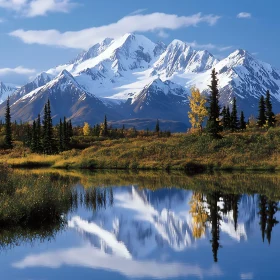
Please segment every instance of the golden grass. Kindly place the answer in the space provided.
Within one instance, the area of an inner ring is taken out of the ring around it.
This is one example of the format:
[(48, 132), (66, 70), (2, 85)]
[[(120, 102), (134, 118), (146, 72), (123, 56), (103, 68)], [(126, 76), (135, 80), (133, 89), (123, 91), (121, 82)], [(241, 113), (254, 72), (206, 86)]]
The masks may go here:
[(201, 136), (188, 134), (175, 134), (168, 138), (148, 137), (149, 138), (142, 137), (131, 139), (110, 140), (94, 142), (91, 147), (84, 150), (73, 150), (61, 153), (60, 155), (48, 156), (32, 154), (21, 147), (10, 152), (0, 153), (0, 163), (5, 163), (14, 167), (51, 167), (59, 169), (133, 169), (162, 170), (181, 170), (202, 171), (206, 169), (217, 170), (226, 170), (230, 169), (243, 170), (280, 170), (280, 160), (279, 156), (280, 148), (280, 129), (276, 128), (267, 132), (250, 132), (225, 134), (223, 139), (213, 139), (206, 135)]

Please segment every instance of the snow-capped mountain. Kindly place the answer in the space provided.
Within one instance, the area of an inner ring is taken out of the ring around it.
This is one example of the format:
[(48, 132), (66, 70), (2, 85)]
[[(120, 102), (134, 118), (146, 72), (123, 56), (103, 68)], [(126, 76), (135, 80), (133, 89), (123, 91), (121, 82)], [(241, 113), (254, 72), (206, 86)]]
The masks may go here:
[[(244, 110), (249, 117), (249, 113), (256, 113), (260, 96), (269, 90), (272, 96), (274, 107), (277, 113), (280, 109), (280, 71), (274, 68), (270, 65), (264, 62), (258, 60), (251, 54), (247, 51), (239, 49), (230, 54), (230, 55), (215, 65), (215, 70), (217, 71), (218, 75), (220, 91), (220, 100), (223, 105), (231, 103), (235, 95), (239, 108)], [(211, 70), (206, 71), (206, 72), (198, 74), (186, 83), (187, 88), (195, 84), (201, 91), (208, 91), (208, 86), (210, 83), (211, 77), (210, 79)]]
[[(103, 111), (99, 119), (103, 118), (108, 109), (114, 121), (126, 119), (139, 118), (183, 121), (188, 125), (188, 101), (187, 96), (191, 87), (195, 86), (207, 95), (209, 91), (209, 87), (212, 69), (215, 68), (218, 73), (221, 105), (231, 105), (234, 96), (237, 97), (238, 110), (244, 110), (247, 119), (251, 113), (256, 114), (260, 95), (265, 94), (266, 90), (270, 90), (275, 113), (280, 112), (280, 71), (268, 64), (260, 61), (245, 50), (236, 50), (227, 57), (220, 61), (206, 50), (196, 51), (185, 43), (176, 39), (167, 46), (160, 42), (154, 43), (143, 35), (127, 34), (117, 39), (106, 39), (83, 52), (72, 61), (48, 70), (40, 75), (33, 81), (15, 92), (11, 99), (12, 103), (22, 113), (14, 115), (15, 118), (21, 117), (23, 121), (30, 121), (32, 116), (43, 110), (33, 104), (37, 99), (39, 93), (41, 100), (46, 100), (45, 96), (49, 96), (51, 88), (53, 96), (61, 94), (63, 88), (63, 97), (60, 101), (65, 103), (63, 113), (77, 123), (82, 120), (82, 112), (78, 113), (80, 117), (76, 122), (72, 107), (67, 107), (72, 101), (73, 89), (86, 93), (87, 98), (83, 104), (91, 100), (91, 105), (87, 105), (88, 111), (93, 102), (93, 95), (97, 104), (102, 104)], [(64, 87), (64, 80), (60, 78), (62, 73), (70, 73), (73, 86)], [(52, 106), (57, 109), (60, 105), (54, 97)], [(3, 104), (0, 108), (0, 114), (3, 118)], [(7, 96), (6, 92), (1, 99), (2, 103)], [(95, 119), (91, 119), (89, 123), (94, 124)]]
[(45, 85), (49, 82), (55, 77), (51, 75), (44, 72), (42, 72), (32, 81), (14, 91), (10, 98), (11, 100), (11, 105), (22, 97), (39, 88)]
[(218, 60), (214, 58), (214, 56), (207, 51), (196, 51), (194, 50), (184, 42), (178, 40), (174, 40), (170, 44), (165, 51), (154, 65), (152, 74), (159, 74), (164, 77), (169, 78), (174, 74), (179, 72), (184, 73), (192, 72), (195, 73), (205, 72), (205, 71), (213, 68), (217, 64)]
[(43, 112), (44, 105), (47, 101), (49, 99), (52, 105), (52, 114), (55, 122), (57, 122), (64, 116), (74, 120), (75, 123), (92, 122), (101, 122), (104, 118), (104, 114), (106, 114), (112, 118), (119, 118), (118, 114), (114, 111), (106, 106), (103, 102), (92, 94), (83, 89), (75, 79), (67, 70), (63, 70), (56, 78), (47, 83), (42, 86), (37, 88), (29, 93), (24, 95), (14, 103), (11, 106), (11, 112), (15, 118), (21, 120), (25, 119), (30, 120), (35, 119), (38, 114)]
[(133, 98), (129, 98), (127, 102), (123, 106), (124, 110), (132, 116), (143, 118), (147, 117), (156, 119), (164, 112), (166, 119), (178, 121), (185, 121), (186, 117), (187, 95), (187, 91), (184, 87), (167, 80), (164, 82), (159, 78), (154, 80), (146, 86), (138, 93), (133, 96)]
[(4, 84), (4, 83), (0, 81), (0, 104), (1, 104), (7, 100), (8, 96), (10, 96), (16, 91), (18, 87), (14, 85), (10, 84)]
[[(47, 73), (54, 75), (58, 74), (64, 69), (70, 72), (75, 78), (87, 91), (102, 97), (107, 97), (112, 95), (119, 94), (118, 98), (126, 99), (129, 93), (135, 93), (140, 90), (145, 86), (146, 81), (135, 87), (132, 84), (128, 91), (124, 87), (134, 81), (134, 74), (149, 69), (159, 56), (165, 49), (165, 45), (162, 43), (154, 43), (144, 36), (131, 34), (127, 34), (116, 40), (106, 39), (102, 42), (94, 46), (88, 51), (81, 54), (75, 60), (69, 64), (64, 65), (48, 70)], [(125, 96), (120, 96), (121, 92)]]

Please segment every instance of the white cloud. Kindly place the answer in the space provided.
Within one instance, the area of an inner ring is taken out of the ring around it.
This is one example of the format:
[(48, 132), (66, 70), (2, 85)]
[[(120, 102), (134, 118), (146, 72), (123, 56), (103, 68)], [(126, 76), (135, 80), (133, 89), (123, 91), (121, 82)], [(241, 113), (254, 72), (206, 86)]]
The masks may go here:
[(23, 7), (27, 4), (27, 0), (0, 0), (0, 8), (11, 9), (11, 10), (20, 11), (22, 7)]
[(188, 45), (192, 47), (197, 49), (212, 50), (225, 51), (230, 49), (234, 47), (231, 46), (223, 46), (225, 47), (215, 45), (210, 43), (208, 44), (200, 44), (195, 41), (191, 42), (186, 42)]
[(12, 32), (9, 35), (19, 38), (24, 42), (28, 44), (37, 44), (57, 46), (71, 48), (86, 49), (95, 44), (108, 37), (115, 38), (119, 37), (126, 33), (137, 32), (143, 32), (154, 31), (164, 29), (175, 30), (183, 27), (196, 26), (200, 23), (206, 23), (210, 25), (214, 25), (220, 17), (215, 15), (203, 15), (200, 13), (189, 16), (182, 16), (160, 13), (151, 13), (153, 14), (128, 16), (121, 19), (118, 22), (103, 26), (90, 28), (78, 31), (70, 31), (62, 33), (57, 30), (24, 30), (20, 29)]
[(0, 8), (3, 8), (13, 10), (23, 16), (28, 17), (42, 16), (45, 15), (50, 12), (63, 12), (65, 13), (69, 11), (69, 10), (76, 4), (70, 1), (72, 0), (0, 0)]
[(163, 30), (160, 30), (157, 35), (162, 38), (166, 38), (169, 37), (169, 34)]
[(129, 14), (129, 15), (133, 15), (140, 14), (147, 10), (148, 9), (140, 9), (136, 10)]
[(251, 18), (252, 17), (251, 13), (246, 12), (242, 12), (238, 14), (237, 17), (238, 18), (243, 18), (241, 19), (247, 18)]
[(0, 68), (0, 75), (7, 75), (11, 74), (26, 75), (34, 74), (36, 71), (35, 69), (31, 69), (20, 66), (19, 66), (15, 68)]

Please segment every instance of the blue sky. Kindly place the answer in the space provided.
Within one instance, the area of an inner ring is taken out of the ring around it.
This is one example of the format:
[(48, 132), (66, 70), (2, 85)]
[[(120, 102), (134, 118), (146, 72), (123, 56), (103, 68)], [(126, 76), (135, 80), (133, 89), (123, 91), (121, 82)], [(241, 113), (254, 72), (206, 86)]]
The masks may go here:
[(170, 43), (174, 39), (178, 39), (188, 42), (195, 48), (207, 49), (219, 58), (223, 58), (236, 49), (243, 48), (254, 54), (258, 58), (280, 69), (280, 58), (278, 54), (280, 38), (279, 34), (280, 26), (279, 12), (280, 4), (275, 0), (236, 0), (232, 1), (226, 0), (144, 0), (140, 1), (124, 0), (0, 0), (0, 80), (4, 82), (22, 84), (38, 73), (59, 64), (64, 63), (74, 58), (83, 48), (85, 49), (106, 37), (119, 36), (128, 32), (143, 34), (155, 41), (161, 40), (166, 43)]

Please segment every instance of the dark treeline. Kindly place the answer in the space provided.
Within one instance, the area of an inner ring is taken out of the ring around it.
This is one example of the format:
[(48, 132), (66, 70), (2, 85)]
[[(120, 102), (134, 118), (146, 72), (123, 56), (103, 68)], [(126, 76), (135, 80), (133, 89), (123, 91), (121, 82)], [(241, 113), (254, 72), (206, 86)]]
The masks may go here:
[(210, 95), (208, 101), (208, 108), (207, 106), (208, 114), (207, 119), (206, 132), (210, 134), (215, 137), (217, 137), (221, 131), (229, 131), (234, 132), (240, 130), (244, 130), (248, 127), (246, 126), (253, 127), (256, 122), (256, 126), (260, 128), (267, 127), (267, 128), (274, 127), (276, 122), (275, 114), (273, 112), (271, 97), (269, 90), (266, 92), (266, 96), (261, 95), (259, 102), (258, 116), (257, 121), (252, 115), (248, 120), (248, 122), (245, 121), (245, 117), (243, 111), (238, 115), (236, 98), (234, 96), (232, 103), (232, 108), (231, 112), (229, 106), (225, 106), (221, 109), (219, 102), (219, 95), (217, 74), (214, 68), (211, 76), (212, 78), (210, 88)]
[(92, 127), (86, 122), (83, 127), (79, 126), (73, 127), (71, 120), (67, 120), (65, 116), (57, 125), (53, 125), (50, 100), (45, 104), (43, 118), (39, 113), (36, 120), (34, 120), (32, 124), (28, 123), (23, 123), (11, 122), (10, 106), (8, 97), (5, 118), (5, 122), (0, 122), (0, 132), (3, 131), (4, 135), (4, 141), (0, 142), (0, 148), (13, 149), (13, 142), (18, 141), (23, 142), (24, 146), (30, 148), (31, 152), (41, 154), (52, 155), (74, 148), (83, 148), (90, 141), (108, 139), (131, 138), (141, 136), (147, 137), (151, 136), (166, 137), (172, 136), (171, 135), (170, 131), (161, 131), (159, 119), (157, 120), (154, 132), (149, 130), (150, 129), (138, 131), (135, 127), (127, 129), (123, 126), (122, 128), (114, 128), (108, 124), (106, 115), (103, 123), (97, 124)]

